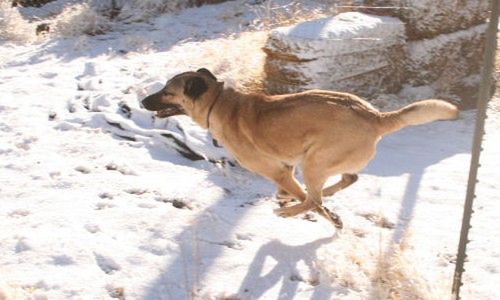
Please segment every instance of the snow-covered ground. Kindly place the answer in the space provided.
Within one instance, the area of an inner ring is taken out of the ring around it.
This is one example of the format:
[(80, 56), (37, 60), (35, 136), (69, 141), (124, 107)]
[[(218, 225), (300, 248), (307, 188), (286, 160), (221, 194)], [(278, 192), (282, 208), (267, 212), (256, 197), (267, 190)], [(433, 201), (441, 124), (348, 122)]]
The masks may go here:
[[(230, 84), (239, 86), (236, 80), (252, 74), (263, 57), (252, 53), (259, 51), (263, 33), (226, 34), (242, 32), (241, 24), (250, 22), (244, 8), (237, 2), (190, 9), (143, 23), (127, 25), (106, 35), (57, 39), (23, 45), (1, 42), (0, 52), (0, 299), (106, 299), (111, 297), (125, 299), (330, 299), (446, 299), (450, 292), (467, 179), (474, 122), (474, 112), (464, 112), (459, 120), (408, 128), (387, 137), (379, 143), (377, 156), (361, 174), (358, 183), (324, 201), (343, 218), (345, 228), (339, 233), (328, 222), (314, 216), (286, 219), (275, 216), (272, 211), (277, 205), (272, 184), (258, 176), (219, 160), (227, 154), (211, 145), (210, 136), (183, 117), (154, 121), (151, 113), (141, 109), (138, 101), (175, 73), (207, 66)], [(498, 228), (500, 163), (500, 113), (498, 109), (490, 109), (480, 173), (462, 295), (464, 299), (500, 299), (500, 232)], [(181, 140), (209, 160), (189, 160), (176, 151), (174, 139)]]

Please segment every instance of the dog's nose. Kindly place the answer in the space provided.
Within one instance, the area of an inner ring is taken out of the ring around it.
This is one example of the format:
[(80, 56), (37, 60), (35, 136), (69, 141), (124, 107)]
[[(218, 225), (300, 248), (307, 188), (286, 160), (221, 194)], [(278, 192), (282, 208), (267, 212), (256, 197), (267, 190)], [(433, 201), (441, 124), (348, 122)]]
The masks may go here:
[(142, 108), (146, 108), (146, 105), (148, 104), (145, 103), (147, 98), (144, 98), (143, 100), (138, 103), (140, 103), (140, 107)]
[(141, 101), (142, 106), (146, 109), (148, 110), (155, 111), (160, 110), (162, 105), (161, 101), (161, 97), (162, 93), (160, 92), (156, 93), (155, 93), (148, 96)]

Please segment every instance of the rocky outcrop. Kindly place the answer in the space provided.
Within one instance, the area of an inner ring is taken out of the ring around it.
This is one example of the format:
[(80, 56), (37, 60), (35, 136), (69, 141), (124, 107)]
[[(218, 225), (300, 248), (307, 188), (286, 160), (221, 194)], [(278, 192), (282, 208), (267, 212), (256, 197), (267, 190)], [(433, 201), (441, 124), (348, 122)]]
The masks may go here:
[(15, 6), (30, 7), (40, 7), (50, 2), (55, 1), (53, 0), (13, 0), (12, 2), (12, 6), (15, 7)]
[(422, 0), (401, 1), (387, 0), (360, 0), (348, 1), (344, 0), (336, 3), (340, 11), (358, 11), (375, 15), (380, 15), (397, 17), (405, 23), (406, 33), (409, 40), (418, 40), (426, 38), (432, 38), (442, 34), (463, 30), (485, 22), (488, 16), (488, 12), (490, 7), (488, 0)]
[[(422, 87), (435, 91), (434, 96), (459, 103), (462, 108), (474, 107), (479, 86), (480, 70), (484, 49), (486, 24), (484, 24), (488, 1), (430, 1), (426, 0), (400, 1), (405, 6), (394, 10), (389, 2), (395, 3), (397, 1), (377, 1), (359, 0), (364, 6), (344, 6), (339, 8), (345, 10), (354, 10), (378, 13), (374, 15), (357, 12), (342, 13), (330, 18), (316, 20), (276, 29), (271, 32), (264, 50), (267, 54), (265, 69), (266, 77), (265, 86), (269, 93), (283, 93), (300, 91), (313, 88), (340, 90), (355, 93), (369, 99), (381, 94), (395, 93), (404, 87)], [(465, 2), (460, 8), (456, 6), (456, 2)], [(378, 16), (383, 13), (399, 17)], [(451, 16), (450, 7), (454, 7), (455, 14)]]
[(374, 16), (353, 12), (339, 15), (332, 17), (299, 24), (294, 26), (278, 28), (270, 33), (267, 43), (263, 49), (267, 55), (265, 67), (266, 79), (265, 83), (266, 89), (272, 93), (283, 93), (315, 88), (325, 88), (351, 91), (361, 95), (368, 95), (376, 92), (393, 92), (398, 90), (401, 84), (405, 79), (403, 65), (405, 49), (404, 26), (397, 18)]
[(412, 41), (408, 43), (405, 66), (408, 78), (407, 83), (413, 86), (426, 85), (430, 85), (434, 87), (437, 97), (453, 100), (461, 102), (461, 106), (465, 108), (473, 107), (476, 100), (476, 96), (479, 85), (479, 76), (484, 48), (486, 24), (448, 34), (443, 34), (431, 39), (427, 39), (419, 41)]

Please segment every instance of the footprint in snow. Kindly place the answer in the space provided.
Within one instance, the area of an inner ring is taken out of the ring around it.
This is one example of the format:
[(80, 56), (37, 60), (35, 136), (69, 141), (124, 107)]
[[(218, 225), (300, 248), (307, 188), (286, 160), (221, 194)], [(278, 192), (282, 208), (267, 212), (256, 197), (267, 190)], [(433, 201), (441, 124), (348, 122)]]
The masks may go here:
[(148, 190), (146, 189), (135, 188), (131, 188), (129, 189), (123, 190), (127, 193), (135, 195), (141, 195), (148, 192)]
[(77, 90), (80, 91), (97, 91), (102, 89), (103, 85), (103, 80), (100, 78), (94, 78), (96, 77), (92, 78), (83, 79), (77, 82)]
[(192, 209), (184, 200), (178, 199), (174, 199), (162, 197), (156, 197), (155, 200), (159, 202), (167, 203), (171, 203), (173, 207), (180, 209), (182, 209), (186, 208), (191, 210)]
[(312, 286), (316, 286), (320, 284), (320, 281), (318, 276), (312, 276), (311, 278), (307, 279), (303, 278), (300, 274), (294, 274), (289, 277), (289, 279), (290, 281), (303, 282), (308, 284)]
[(236, 235), (236, 239), (244, 241), (252, 241), (254, 236), (253, 234), (249, 233), (237, 233)]
[(98, 225), (94, 224), (86, 224), (84, 227), (88, 232), (93, 233), (93, 234), (98, 232), (101, 231), (100, 227)]
[(105, 273), (110, 275), (117, 271), (121, 270), (121, 266), (110, 257), (109, 256), (105, 256), (101, 254), (97, 253), (94, 252), (95, 259), (97, 264), (101, 270)]
[(167, 241), (163, 240), (156, 240), (158, 241), (153, 241), (143, 245), (139, 246), (139, 249), (147, 252), (157, 256), (161, 256), (166, 255), (172, 251), (172, 247), (169, 245)]
[(241, 250), (245, 248), (243, 246), (240, 242), (236, 241), (231, 241), (213, 242), (209, 241), (207, 242), (214, 245), (218, 245), (228, 247), (228, 248), (236, 250)]
[(99, 194), (99, 198), (104, 199), (110, 199), (110, 200), (114, 198), (114, 197), (111, 193), (105, 192)]
[(31, 149), (32, 144), (38, 140), (38, 138), (33, 136), (32, 137), (24, 138), (23, 139), (21, 142), (17, 143), (16, 142), (16, 147), (23, 150), (27, 151)]
[[(5, 132), (12, 132), (13, 130), (13, 128), (5, 123), (1, 122), (0, 123), (0, 131)], [(1, 105), (0, 107), (0, 113), (1, 111)]]
[(79, 172), (83, 174), (87, 174), (91, 173), (91, 171), (88, 167), (84, 166), (80, 166), (82, 165), (75, 167), (75, 171)]
[(140, 208), (150, 209), (158, 207), (154, 204), (150, 203), (139, 203), (137, 206)]
[(58, 73), (52, 72), (44, 72), (40, 73), (40, 76), (47, 79), (52, 79), (58, 76)]
[(31, 214), (31, 212), (29, 210), (25, 209), (16, 209), (12, 211), (9, 214), (10, 217), (18, 218), (19, 217), (25, 217)]
[(95, 209), (98, 210), (102, 210), (107, 208), (111, 208), (115, 207), (115, 205), (110, 203), (100, 202), (99, 201), (96, 205)]
[(62, 266), (70, 265), (75, 264), (75, 262), (72, 257), (65, 255), (54, 255), (56, 256), (52, 256), (52, 264)]
[(26, 251), (32, 250), (32, 246), (27, 242), (25, 238), (20, 238), (22, 239), (19, 239), (15, 246), (15, 251), (16, 253), (20, 253)]
[(117, 171), (124, 175), (137, 175), (137, 173), (133, 170), (124, 165), (118, 165), (114, 163), (109, 163), (105, 166), (106, 170), (113, 171)]

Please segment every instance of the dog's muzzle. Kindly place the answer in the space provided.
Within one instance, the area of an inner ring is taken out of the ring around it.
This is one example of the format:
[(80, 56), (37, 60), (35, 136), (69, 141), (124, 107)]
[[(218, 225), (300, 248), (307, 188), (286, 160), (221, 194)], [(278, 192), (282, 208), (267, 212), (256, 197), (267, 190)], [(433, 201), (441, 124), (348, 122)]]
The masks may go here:
[(170, 103), (166, 104), (161, 102), (162, 92), (159, 92), (148, 96), (141, 102), (144, 107), (148, 110), (153, 111), (157, 111), (156, 116), (160, 118), (165, 118), (176, 115), (187, 114), (180, 105)]

